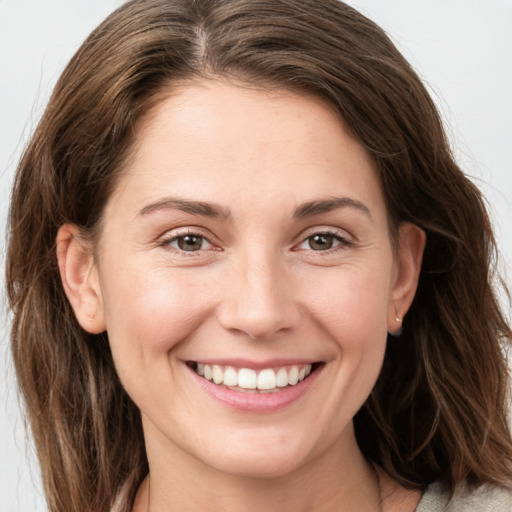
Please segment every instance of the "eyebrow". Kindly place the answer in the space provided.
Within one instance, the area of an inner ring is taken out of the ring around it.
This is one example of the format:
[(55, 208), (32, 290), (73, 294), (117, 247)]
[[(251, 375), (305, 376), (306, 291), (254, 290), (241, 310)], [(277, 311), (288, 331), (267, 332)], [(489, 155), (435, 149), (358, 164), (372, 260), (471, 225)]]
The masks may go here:
[[(215, 203), (177, 198), (175, 197), (166, 197), (143, 207), (137, 215), (142, 216), (148, 215), (156, 211), (169, 209), (178, 210), (195, 215), (221, 219), (226, 220), (231, 218), (231, 212), (227, 209)], [(372, 216), (369, 208), (359, 201), (348, 197), (336, 197), (324, 200), (317, 200), (304, 203), (296, 208), (293, 215), (296, 218), (305, 218), (343, 208), (352, 208), (362, 212), (372, 219)]]
[(150, 214), (156, 211), (170, 209), (178, 210), (195, 215), (224, 219), (228, 219), (232, 216), (229, 211), (221, 206), (213, 203), (193, 200), (189, 200), (172, 197), (166, 197), (148, 205), (141, 209), (138, 215), (143, 216)]
[(367, 215), (371, 219), (373, 218), (368, 207), (358, 200), (346, 197), (336, 197), (331, 199), (313, 201), (302, 204), (294, 211), (294, 217), (299, 218), (304, 218), (328, 212), (342, 208), (352, 208), (360, 211)]

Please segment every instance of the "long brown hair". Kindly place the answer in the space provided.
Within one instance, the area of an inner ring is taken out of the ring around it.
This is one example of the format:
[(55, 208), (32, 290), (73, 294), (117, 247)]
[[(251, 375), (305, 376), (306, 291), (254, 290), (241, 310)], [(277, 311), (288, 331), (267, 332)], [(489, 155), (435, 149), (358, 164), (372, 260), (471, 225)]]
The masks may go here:
[(401, 338), (389, 338), (383, 371), (373, 392), (354, 420), (360, 449), (402, 484), (419, 488), (440, 478), (453, 489), (463, 481), (511, 485), (512, 442), (507, 425), (507, 368), (500, 345), (510, 343), (512, 333), (501, 312), (494, 290), (495, 243), (481, 194), (455, 164), (436, 109), (418, 77), (380, 28), (343, 2), (325, 0), (134, 0), (119, 8), (91, 34), (65, 69), (19, 166), (12, 197), (7, 268), (8, 293), (13, 315), (11, 342), (17, 374), (40, 461), (45, 491), (51, 512), (129, 510), (137, 487), (148, 470), (139, 413), (117, 378), (106, 335), (91, 335), (80, 328), (63, 291), (56, 262), (55, 239), (59, 226), (70, 221), (92, 236), (99, 225), (104, 207), (121, 171), (138, 121), (173, 84), (219, 77), (252, 87), (283, 88), (318, 96), (337, 111), (344, 123), (373, 158), (380, 177), (393, 227), (406, 220), (415, 223), (428, 233), (418, 293), (406, 318)]

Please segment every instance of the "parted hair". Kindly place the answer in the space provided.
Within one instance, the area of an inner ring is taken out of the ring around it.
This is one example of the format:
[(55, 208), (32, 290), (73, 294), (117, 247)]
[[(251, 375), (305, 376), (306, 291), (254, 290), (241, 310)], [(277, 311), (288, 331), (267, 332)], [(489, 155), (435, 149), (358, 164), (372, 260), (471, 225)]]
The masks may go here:
[(56, 257), (56, 234), (62, 223), (78, 224), (84, 235), (93, 238), (101, 227), (101, 216), (131, 147), (138, 122), (174, 85), (220, 78), (242, 86), (293, 91), (319, 97), (339, 114), (340, 120), (373, 159), (382, 186), (393, 232), (404, 220), (420, 226), (428, 235), (417, 293), (398, 338), (389, 336), (382, 372), (371, 395), (354, 419), (357, 439), (363, 453), (406, 487), (420, 488), (435, 480), (443, 480), (453, 491), (461, 482), (511, 485), (512, 443), (507, 423), (508, 376), (503, 347), (511, 342), (512, 333), (497, 300), (496, 247), (482, 195), (455, 163), (439, 115), (424, 85), (381, 28), (352, 8), (337, 0), (133, 0), (124, 4), (91, 33), (65, 69), (20, 162), (12, 192), (7, 262), (7, 285), (12, 317), (12, 350), (19, 385), (40, 462), (45, 493), (51, 512), (130, 511), (135, 492), (148, 470), (139, 410), (121, 386), (111, 356), (107, 333), (92, 336), (80, 327), (62, 288)]

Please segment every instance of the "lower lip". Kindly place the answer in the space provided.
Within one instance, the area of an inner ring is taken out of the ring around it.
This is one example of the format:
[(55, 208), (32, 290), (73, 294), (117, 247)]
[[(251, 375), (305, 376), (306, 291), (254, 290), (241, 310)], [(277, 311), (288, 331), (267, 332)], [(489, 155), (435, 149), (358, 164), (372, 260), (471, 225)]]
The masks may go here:
[(285, 388), (280, 391), (268, 393), (234, 391), (224, 386), (215, 384), (198, 375), (193, 369), (189, 370), (203, 389), (211, 396), (217, 400), (234, 409), (245, 412), (266, 413), (274, 412), (282, 409), (290, 405), (305, 395), (323, 369), (323, 365), (321, 365), (304, 380), (294, 386)]

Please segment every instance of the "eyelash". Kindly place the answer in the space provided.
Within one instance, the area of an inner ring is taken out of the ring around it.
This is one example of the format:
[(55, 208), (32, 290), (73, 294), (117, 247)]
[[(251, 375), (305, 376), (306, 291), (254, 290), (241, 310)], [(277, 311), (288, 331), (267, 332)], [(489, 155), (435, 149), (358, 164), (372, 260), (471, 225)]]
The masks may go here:
[[(170, 248), (181, 254), (188, 256), (193, 256), (206, 250), (220, 250), (205, 235), (188, 229), (186, 232), (180, 233), (164, 239), (160, 241), (158, 245), (165, 248)], [(337, 230), (324, 229), (311, 233), (302, 239), (301, 242), (295, 245), (292, 250), (299, 251), (301, 245), (307, 243), (315, 237), (331, 237), (339, 243), (333, 247), (331, 246), (324, 250), (315, 250), (311, 248), (306, 249), (320, 256), (330, 254), (336, 251), (342, 250), (347, 247), (353, 246), (354, 242)], [(178, 246), (173, 245), (174, 243), (179, 244), (179, 241), (187, 237), (192, 237), (201, 239), (201, 245), (205, 242), (211, 246), (208, 248), (188, 251)]]
[(204, 235), (195, 231), (187, 230), (187, 231), (165, 238), (160, 241), (158, 245), (165, 248), (170, 248), (181, 254), (188, 256), (193, 256), (205, 250), (212, 250), (210, 249), (201, 249), (194, 251), (188, 251), (179, 247), (173, 246), (173, 243), (179, 243), (179, 241), (184, 239), (187, 237), (193, 237), (201, 239), (202, 242), (205, 242), (211, 246), (212, 248), (217, 249), (213, 243)]
[(311, 248), (307, 249), (319, 256), (331, 254), (336, 251), (342, 250), (346, 248), (354, 245), (354, 242), (341, 232), (336, 230), (328, 229), (321, 229), (323, 230), (316, 231), (309, 234), (298, 244), (294, 247), (298, 247), (294, 250), (299, 250), (301, 249), (297, 248), (306, 243), (311, 240), (315, 237), (320, 236), (324, 236), (331, 237), (340, 244), (330, 247), (325, 250), (315, 250)]

